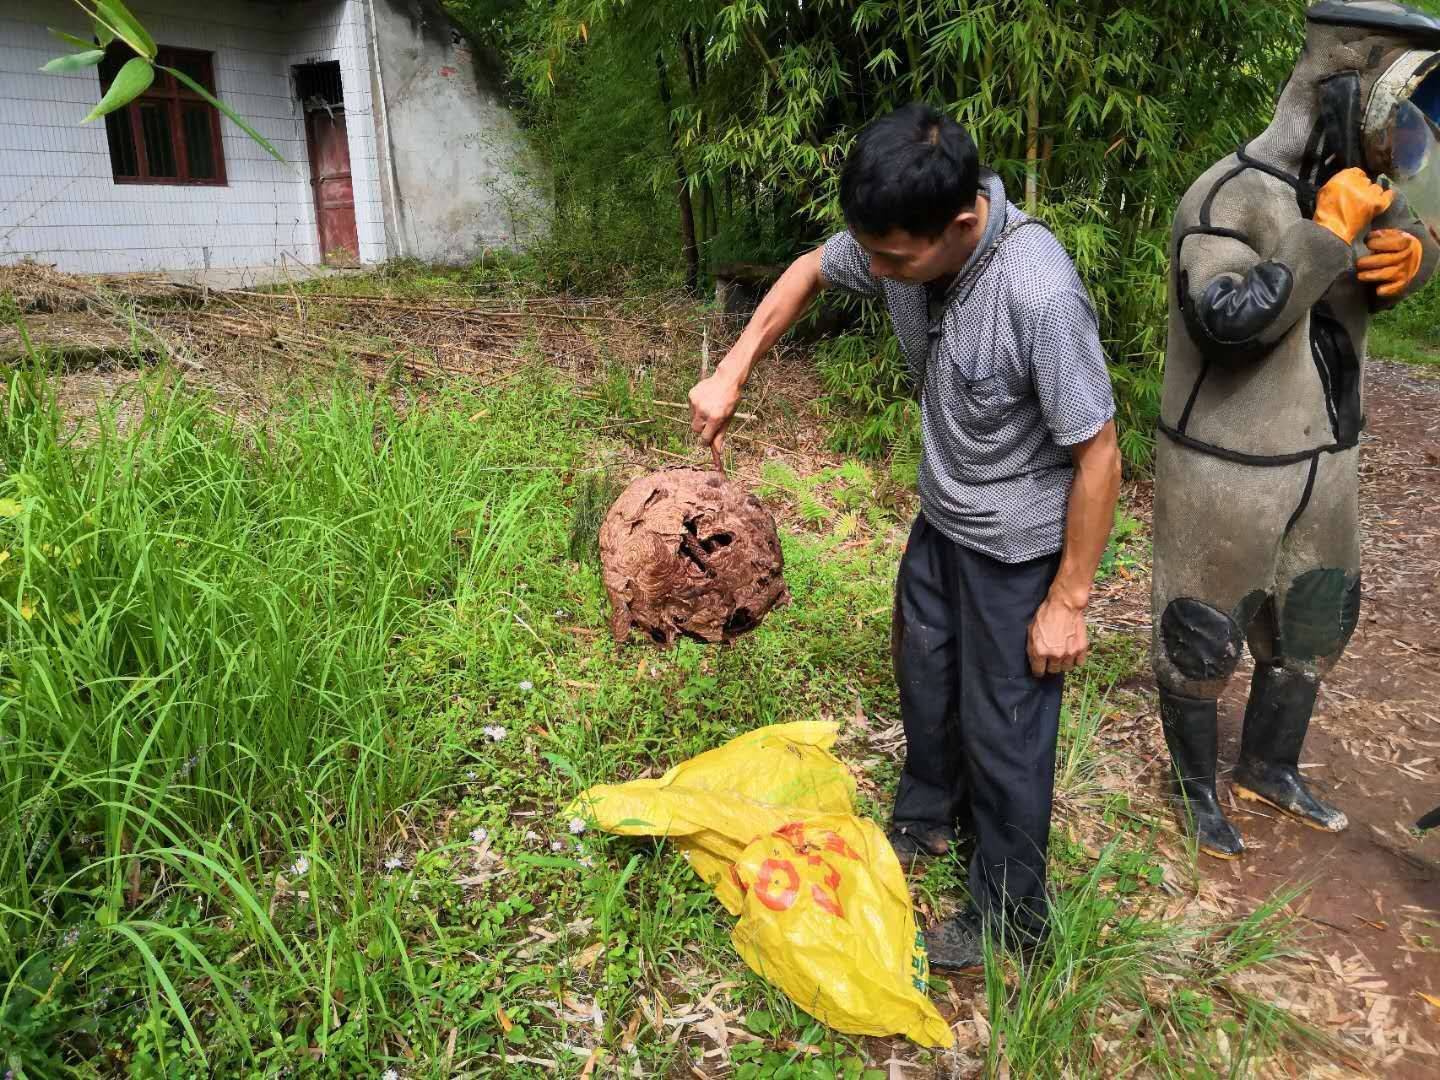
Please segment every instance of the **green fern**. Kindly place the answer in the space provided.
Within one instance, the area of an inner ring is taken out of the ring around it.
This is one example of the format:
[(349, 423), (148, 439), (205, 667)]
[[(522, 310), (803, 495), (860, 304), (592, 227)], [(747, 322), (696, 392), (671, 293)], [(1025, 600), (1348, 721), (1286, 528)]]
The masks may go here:
[(872, 477), (869, 469), (860, 460), (850, 459), (845, 462), (837, 471), (840, 478), (850, 485), (868, 489), (872, 482)]
[(826, 523), (832, 516), (832, 511), (822, 502), (808, 491), (800, 493), (798, 500), (798, 509), (801, 517), (808, 525), (815, 526)]
[(761, 480), (758, 492), (765, 497), (785, 496), (793, 498), (809, 490), (809, 485), (800, 478), (791, 467), (782, 462), (764, 462), (761, 468)]

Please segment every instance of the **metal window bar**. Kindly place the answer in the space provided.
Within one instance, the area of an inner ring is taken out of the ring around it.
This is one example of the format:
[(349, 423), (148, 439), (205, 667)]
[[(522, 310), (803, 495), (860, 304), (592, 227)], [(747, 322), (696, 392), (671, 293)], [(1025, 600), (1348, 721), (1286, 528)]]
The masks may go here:
[(295, 66), (294, 73), (296, 95), (305, 111), (325, 111), (333, 114), (334, 109), (343, 108), (343, 86), (339, 61), (326, 61)]

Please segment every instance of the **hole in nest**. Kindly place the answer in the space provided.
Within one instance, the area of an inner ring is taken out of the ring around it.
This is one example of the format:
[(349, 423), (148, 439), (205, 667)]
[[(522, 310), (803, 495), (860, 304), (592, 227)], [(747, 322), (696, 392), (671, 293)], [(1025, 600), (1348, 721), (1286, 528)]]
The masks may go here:
[(691, 562), (707, 576), (713, 576), (713, 572), (705, 560), (701, 552), (696, 550), (691, 540), (687, 537), (682, 537), (678, 550), (679, 556)]
[(741, 607), (735, 610), (726, 621), (724, 628), (726, 632), (738, 633), (749, 629), (755, 624), (749, 608)]
[(731, 544), (733, 540), (732, 533), (720, 532), (700, 540), (701, 549), (707, 554), (711, 553), (717, 549)]
[(650, 635), (653, 641), (659, 644), (664, 644), (666, 640), (664, 632), (658, 628), (654, 628), (650, 630)]

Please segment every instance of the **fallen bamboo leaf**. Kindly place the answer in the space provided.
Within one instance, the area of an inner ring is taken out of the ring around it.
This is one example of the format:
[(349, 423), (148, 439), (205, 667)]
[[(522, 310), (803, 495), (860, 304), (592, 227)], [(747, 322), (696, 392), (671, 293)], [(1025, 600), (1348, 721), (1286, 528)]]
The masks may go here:
[(595, 1047), (591, 1052), (585, 1063), (580, 1074), (581, 1080), (585, 1080), (589, 1077), (593, 1075), (597, 1064), (605, 1052), (599, 1047)]
[(600, 942), (596, 942), (582, 951), (575, 961), (574, 966), (577, 970), (584, 970), (592, 966), (605, 950), (605, 945)]
[(972, 1004), (974, 1023), (982, 1045), (988, 1045), (991, 1038), (991, 1028), (987, 1018), (980, 1011), (978, 1004)]
[(633, 1049), (643, 1015), (641, 1008), (637, 1007), (627, 1024), (621, 1040), (621, 1051), (628, 1053)]
[(513, 1023), (509, 1018), (502, 1006), (497, 1005), (496, 1012), (496, 1016), (504, 1034), (508, 1035), (513, 1029)]

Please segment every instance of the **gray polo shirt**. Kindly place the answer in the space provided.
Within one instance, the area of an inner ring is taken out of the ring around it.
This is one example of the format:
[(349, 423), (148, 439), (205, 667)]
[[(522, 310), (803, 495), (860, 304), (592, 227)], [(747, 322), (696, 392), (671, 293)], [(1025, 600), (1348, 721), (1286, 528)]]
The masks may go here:
[(931, 524), (955, 542), (1010, 564), (1048, 555), (1061, 549), (1074, 464), (1068, 447), (1093, 437), (1114, 414), (1112, 391), (1092, 305), (1067, 253), (1049, 231), (1009, 203), (999, 177), (984, 169), (980, 177), (990, 210), (987, 227), (975, 252), (943, 296), (929, 287), (873, 277), (867, 255), (848, 230), (834, 235), (823, 246), (821, 269), (826, 282), (866, 297), (882, 296), (920, 392), (922, 455), (918, 484), (922, 513)]

